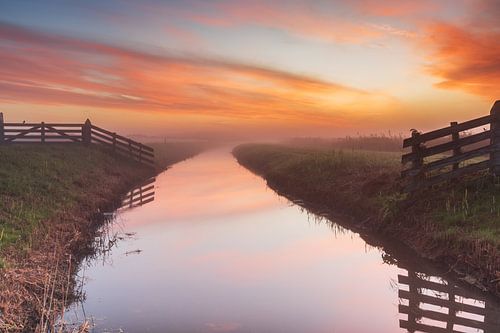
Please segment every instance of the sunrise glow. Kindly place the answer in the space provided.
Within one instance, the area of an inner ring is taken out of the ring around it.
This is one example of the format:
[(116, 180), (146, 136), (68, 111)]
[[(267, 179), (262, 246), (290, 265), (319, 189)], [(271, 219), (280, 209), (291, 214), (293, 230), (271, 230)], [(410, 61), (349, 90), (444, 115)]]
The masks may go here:
[(87, 1), (69, 5), (59, 1), (5, 2), (0, 5), (0, 109), (10, 121), (79, 121), (89, 118), (103, 126), (130, 134), (177, 137), (271, 138), (302, 135), (337, 136), (360, 133), (400, 132), (406, 135), (411, 128), (427, 129), (485, 114), (500, 95), (499, 3), (493, 0), (391, 1), (360, 0), (350, 1), (152, 1)]

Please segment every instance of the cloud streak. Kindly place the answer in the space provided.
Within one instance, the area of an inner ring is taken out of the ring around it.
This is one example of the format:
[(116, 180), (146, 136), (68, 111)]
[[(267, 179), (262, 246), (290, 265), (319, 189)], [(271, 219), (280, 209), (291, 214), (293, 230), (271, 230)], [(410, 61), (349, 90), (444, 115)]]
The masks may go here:
[[(281, 2), (257, 1), (248, 2), (228, 1), (222, 1), (216, 4), (217, 10), (208, 10), (213, 8), (207, 8), (194, 12), (181, 12), (182, 17), (206, 26), (225, 27), (247, 25), (251, 25), (278, 29), (303, 38), (316, 39), (331, 43), (352, 43), (357, 44), (369, 42), (392, 35), (400, 37), (412, 37), (414, 33), (405, 29), (393, 27), (389, 24), (379, 24), (373, 19), (379, 15), (392, 16), (400, 14), (411, 15), (429, 8), (429, 2), (425, 1), (418, 5), (413, 1), (390, 1), (390, 3), (377, 1), (358, 0), (353, 2), (335, 1), (328, 3), (317, 3), (306, 1), (287, 1), (285, 5)], [(204, 8), (199, 3), (197, 7)]]
[(244, 121), (255, 125), (270, 121), (309, 124), (342, 123), (347, 121), (346, 113), (362, 110), (362, 106), (368, 104), (376, 108), (395, 102), (389, 97), (306, 76), (273, 69), (219, 59), (215, 59), (154, 53), (85, 40), (38, 32), (10, 24), (0, 23), (0, 101), (11, 103), (27, 103), (51, 105), (74, 105), (138, 111), (149, 111), (168, 114), (193, 114), (223, 118), (235, 123)]

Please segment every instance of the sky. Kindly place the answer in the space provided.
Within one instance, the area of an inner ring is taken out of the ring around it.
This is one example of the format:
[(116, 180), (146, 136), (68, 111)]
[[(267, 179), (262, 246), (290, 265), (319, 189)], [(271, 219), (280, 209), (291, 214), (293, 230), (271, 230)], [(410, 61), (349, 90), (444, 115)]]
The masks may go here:
[(340, 136), (391, 132), (407, 135), (410, 129), (428, 130), (487, 114), (495, 100), (500, 98), (500, 0), (395, 0), (309, 1), (303, 0), (245, 1), (165, 1), (153, 0), (139, 1), (10, 1), (0, 0), (0, 110), (7, 121), (81, 122), (89, 117), (95, 124), (121, 133), (163, 137), (261, 139), (297, 136)]

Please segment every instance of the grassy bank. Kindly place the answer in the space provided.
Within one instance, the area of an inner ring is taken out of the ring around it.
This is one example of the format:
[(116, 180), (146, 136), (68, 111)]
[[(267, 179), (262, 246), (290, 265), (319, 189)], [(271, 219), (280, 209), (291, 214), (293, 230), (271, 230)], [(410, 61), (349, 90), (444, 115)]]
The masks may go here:
[(303, 200), (306, 204), (318, 209), (328, 209), (354, 218), (350, 226), (372, 232), (397, 237), (426, 257), (448, 264), (458, 274), (469, 282), (500, 295), (500, 190), (490, 177), (484, 174), (478, 174), (463, 179), (454, 185), (445, 184), (410, 195), (401, 195), (400, 173), (400, 154), (351, 150), (347, 151), (285, 145), (251, 145), (238, 146), (233, 153), (240, 163), (264, 177), (270, 186), (287, 196)]
[(112, 154), (95, 146), (71, 145), (26, 145), (0, 146), (0, 272), (1, 276), (0, 293), (0, 331), (14, 332), (19, 331), (32, 332), (38, 326), (37, 330), (42, 332), (42, 326), (49, 325), (70, 301), (75, 282), (73, 274), (81, 259), (92, 251), (91, 245), (101, 221), (95, 218), (98, 211), (110, 209), (118, 204), (121, 196), (133, 185), (176, 162), (190, 157), (203, 150), (205, 146), (193, 143), (154, 144), (157, 158), (155, 169)]

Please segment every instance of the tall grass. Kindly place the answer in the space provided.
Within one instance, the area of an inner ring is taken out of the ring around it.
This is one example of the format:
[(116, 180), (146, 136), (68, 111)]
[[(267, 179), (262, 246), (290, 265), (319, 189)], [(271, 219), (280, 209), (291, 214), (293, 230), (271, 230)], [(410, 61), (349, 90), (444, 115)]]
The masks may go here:
[(293, 138), (288, 143), (294, 146), (327, 148), (331, 148), (347, 150), (361, 150), (374, 151), (397, 152), (402, 152), (402, 143), (404, 138), (401, 133), (396, 135), (389, 132), (388, 134), (377, 134), (353, 136), (347, 136), (343, 138), (316, 138), (312, 137), (300, 138)]

